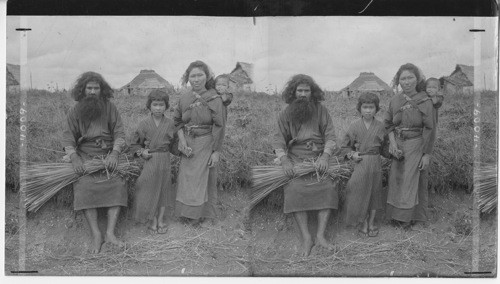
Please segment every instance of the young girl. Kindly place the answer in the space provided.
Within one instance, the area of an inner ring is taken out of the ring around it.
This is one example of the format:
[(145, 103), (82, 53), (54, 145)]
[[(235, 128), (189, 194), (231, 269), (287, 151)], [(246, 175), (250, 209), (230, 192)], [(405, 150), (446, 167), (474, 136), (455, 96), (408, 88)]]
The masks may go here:
[(146, 107), (151, 111), (151, 115), (140, 123), (133, 136), (132, 147), (136, 149), (136, 154), (146, 160), (140, 176), (136, 181), (135, 200), (133, 208), (133, 218), (137, 221), (144, 223), (150, 221), (148, 228), (150, 233), (166, 234), (167, 230), (167, 225), (164, 221), (165, 207), (173, 207), (175, 200), (175, 193), (171, 183), (171, 174), (170, 153), (176, 149), (171, 149), (174, 142), (174, 138), (176, 131), (173, 120), (165, 116), (164, 113), (169, 107), (169, 97), (167, 93), (161, 90), (157, 89), (151, 92), (148, 96)]
[(347, 185), (346, 214), (346, 223), (349, 225), (356, 225), (363, 223), (359, 229), (359, 233), (373, 237), (378, 236), (378, 229), (374, 223), (376, 210), (382, 208), (381, 191), (382, 187), (381, 150), (386, 141), (383, 123), (374, 118), (375, 114), (379, 111), (379, 99), (377, 95), (373, 93), (367, 93), (360, 95), (358, 100), (357, 109), (360, 113), (362, 118), (352, 123), (344, 137), (342, 146), (347, 153), (346, 157), (356, 162), (354, 171)]

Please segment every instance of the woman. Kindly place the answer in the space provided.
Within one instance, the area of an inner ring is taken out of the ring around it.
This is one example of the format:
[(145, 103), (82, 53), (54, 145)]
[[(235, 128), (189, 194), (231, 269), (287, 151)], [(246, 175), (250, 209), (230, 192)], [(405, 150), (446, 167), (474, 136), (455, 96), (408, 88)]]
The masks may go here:
[(386, 217), (400, 222), (403, 227), (408, 230), (415, 221), (427, 222), (427, 212), (428, 194), (427, 190), (428, 180), (428, 168), (433, 146), (431, 135), (434, 125), (432, 113), (434, 108), (425, 91), (425, 79), (418, 68), (414, 64), (407, 63), (399, 68), (393, 80), (395, 85), (399, 84), (402, 89), (402, 93), (396, 95), (391, 99), (388, 110), (385, 115), (384, 120), (385, 127), (389, 134), (389, 153), (394, 156), (389, 176), (389, 184)]
[(207, 218), (216, 218), (217, 188), (217, 168), (223, 137), (225, 123), (223, 115), (223, 104), (221, 99), (215, 91), (213, 75), (206, 64), (200, 60), (191, 63), (185, 72), (182, 79), (184, 84), (189, 83), (191, 87), (182, 92), (179, 103), (175, 111), (174, 120), (176, 127), (182, 127), (179, 131), (179, 150), (188, 155), (182, 155), (179, 169), (175, 212), (177, 216), (185, 217), (194, 220), (193, 224), (197, 224)]

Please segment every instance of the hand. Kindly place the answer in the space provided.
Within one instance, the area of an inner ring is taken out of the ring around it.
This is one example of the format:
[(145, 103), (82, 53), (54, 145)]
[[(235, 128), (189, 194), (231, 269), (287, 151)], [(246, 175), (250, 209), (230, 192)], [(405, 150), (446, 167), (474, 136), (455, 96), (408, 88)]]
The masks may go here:
[(419, 163), (419, 170), (422, 171), (427, 170), (428, 167), (430, 162), (430, 155), (426, 154), (424, 154), (421, 159)]
[(188, 158), (192, 156), (192, 149), (186, 145), (188, 144), (184, 138), (185, 137), (179, 137), (179, 143), (178, 150)]
[(73, 168), (75, 172), (75, 173), (80, 174), (80, 175), (85, 173), (86, 170), (83, 162), (79, 155), (75, 152), (70, 157)]
[(106, 168), (111, 169), (109, 170), (114, 171), (116, 168), (118, 164), (118, 157), (119, 153), (115, 150), (114, 150), (106, 157), (105, 164)]
[(317, 169), (318, 169), (320, 173), (324, 173), (328, 171), (329, 163), (328, 164), (329, 156), (328, 154), (324, 154), (318, 159), (317, 164)]
[(361, 153), (358, 152), (354, 152), (352, 156), (352, 160), (355, 160), (353, 161), (358, 162), (362, 160), (362, 158), (359, 154)]
[(281, 162), (283, 170), (286, 176), (290, 178), (293, 178), (295, 174), (293, 169), (293, 165), (289, 158), (286, 156), (282, 156), (281, 158)]
[(399, 151), (397, 147), (396, 143), (390, 142), (389, 147), (389, 153), (392, 155), (396, 157), (398, 155)]
[(141, 157), (146, 160), (149, 160), (152, 156), (152, 154), (150, 154), (148, 149), (144, 149), (141, 154)]
[(214, 151), (211, 155), (209, 159), (209, 160), (208, 164), (209, 168), (215, 167), (218, 163), (219, 161), (219, 153), (218, 151)]

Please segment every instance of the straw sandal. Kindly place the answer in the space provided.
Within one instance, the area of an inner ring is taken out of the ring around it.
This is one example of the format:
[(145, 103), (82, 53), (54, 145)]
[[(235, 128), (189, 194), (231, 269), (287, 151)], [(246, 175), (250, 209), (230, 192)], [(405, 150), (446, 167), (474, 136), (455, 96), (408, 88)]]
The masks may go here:
[(369, 231), (364, 231), (361, 226), (358, 230), (358, 232), (357, 232), (359, 236), (365, 237), (369, 236)]
[(379, 232), (379, 229), (377, 228), (375, 229), (370, 229), (368, 230), (368, 234), (366, 234), (370, 237), (374, 237), (378, 236)]
[(160, 234), (166, 234), (168, 231), (168, 226), (158, 226), (157, 233)]
[(153, 235), (157, 233), (157, 229), (155, 229), (150, 226), (148, 226), (147, 229), (148, 234), (149, 234)]

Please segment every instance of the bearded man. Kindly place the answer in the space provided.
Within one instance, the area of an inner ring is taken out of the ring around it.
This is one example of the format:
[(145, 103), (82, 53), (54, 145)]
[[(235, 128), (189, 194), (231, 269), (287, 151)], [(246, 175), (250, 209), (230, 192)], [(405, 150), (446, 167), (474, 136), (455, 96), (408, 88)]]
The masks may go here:
[[(69, 110), (66, 126), (63, 135), (62, 144), (66, 153), (70, 158), (75, 172), (81, 175), (85, 173), (84, 161), (98, 157), (105, 157), (105, 165), (110, 173), (117, 167), (119, 154), (126, 147), (124, 131), (121, 118), (115, 105), (109, 101), (113, 94), (113, 90), (100, 74), (93, 72), (86, 72), (78, 78), (71, 93), (72, 98), (77, 101), (76, 105)], [(119, 177), (108, 178), (104, 172), (91, 175), (85, 175), (73, 184), (74, 196), (74, 210), (83, 210), (91, 231), (92, 237), (91, 253), (98, 253), (103, 243), (103, 238), (98, 225), (98, 219), (97, 208), (107, 207), (107, 217), (108, 223), (104, 241), (120, 246), (125, 244), (116, 238), (114, 231), (121, 206), (127, 206), (127, 188), (124, 180)]]
[[(336, 139), (332, 120), (326, 108), (319, 102), (324, 100), (324, 93), (310, 76), (300, 74), (292, 77), (285, 86), (282, 97), (288, 105), (278, 116), (278, 132), (275, 136), (273, 146), (275, 153), (280, 160), (285, 174), (290, 178), (294, 177), (294, 164), (308, 160), (315, 159), (319, 173), (328, 171), (328, 161), (336, 146)], [(332, 209), (338, 209), (338, 191), (331, 179), (325, 178), (318, 182), (318, 177), (315, 173), (292, 180), (284, 189), (284, 213), (292, 213), (298, 226), (302, 243), (301, 256), (308, 256), (315, 243), (319, 245), (328, 249), (333, 249), (333, 245), (328, 242), (325, 237), (325, 230)], [(318, 226), (315, 242), (309, 232), (307, 211), (311, 210), (318, 211)]]

